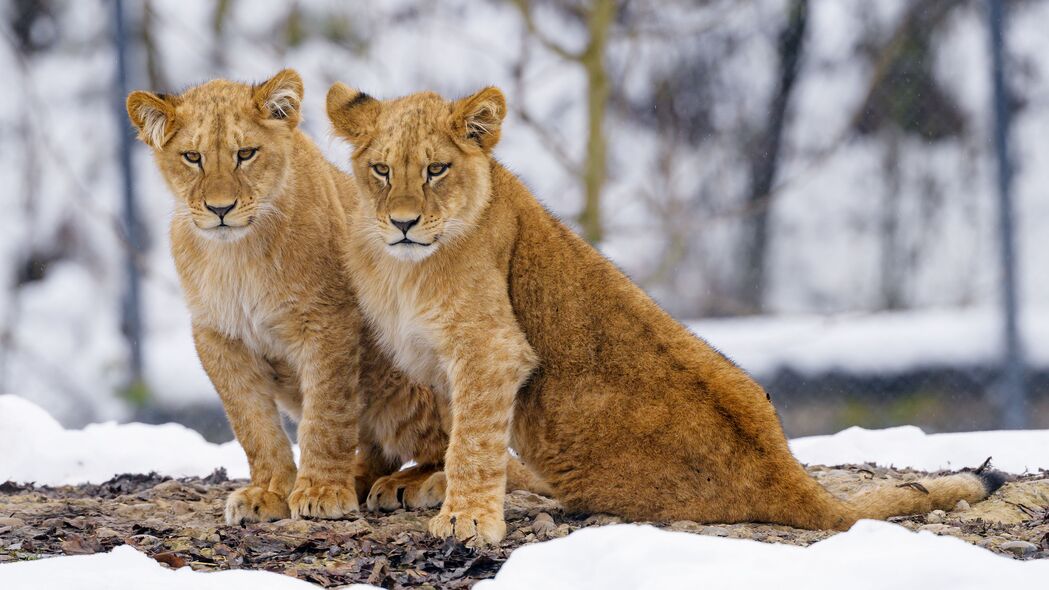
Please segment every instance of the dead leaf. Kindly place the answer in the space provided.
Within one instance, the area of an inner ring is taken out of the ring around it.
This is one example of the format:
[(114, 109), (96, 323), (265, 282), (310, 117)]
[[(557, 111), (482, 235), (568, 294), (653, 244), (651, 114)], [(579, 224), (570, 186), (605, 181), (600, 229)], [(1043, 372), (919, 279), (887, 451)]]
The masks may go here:
[(153, 559), (161, 563), (165, 564), (174, 569), (178, 569), (187, 565), (187, 560), (175, 552), (162, 552), (152, 556)]
[(70, 534), (62, 541), (61, 546), (63, 552), (69, 555), (82, 555), (93, 554), (102, 550), (101, 545), (95, 536), (91, 536), (76, 534)]

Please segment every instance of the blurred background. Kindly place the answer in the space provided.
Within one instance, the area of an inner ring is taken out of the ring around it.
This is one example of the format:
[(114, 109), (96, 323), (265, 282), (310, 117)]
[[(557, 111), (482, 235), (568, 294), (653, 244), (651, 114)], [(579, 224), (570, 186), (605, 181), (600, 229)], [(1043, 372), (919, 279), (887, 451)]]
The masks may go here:
[(194, 355), (189, 322), (169, 252), (166, 228), (173, 202), (144, 145), (134, 141), (122, 104), (130, 88), (174, 92), (215, 77), (260, 82), (284, 66), (298, 69), (306, 81), (304, 129), (345, 169), (347, 148), (331, 136), (322, 101), (328, 86), (338, 79), (382, 98), (429, 88), (456, 97), (493, 83), (505, 90), (511, 110), (496, 155), (523, 178), (545, 204), (613, 260), (674, 315), (748, 370), (768, 388), (791, 437), (850, 427), (916, 424), (929, 431), (1049, 426), (1049, 37), (1049, 1), (1027, 0), (407, 0), (345, 2), (334, 0), (2, 0), (0, 58), (7, 90), (0, 94), (0, 392), (22, 395), (43, 406), (69, 428), (103, 420), (180, 421), (219, 441), (231, 439), (218, 399)]

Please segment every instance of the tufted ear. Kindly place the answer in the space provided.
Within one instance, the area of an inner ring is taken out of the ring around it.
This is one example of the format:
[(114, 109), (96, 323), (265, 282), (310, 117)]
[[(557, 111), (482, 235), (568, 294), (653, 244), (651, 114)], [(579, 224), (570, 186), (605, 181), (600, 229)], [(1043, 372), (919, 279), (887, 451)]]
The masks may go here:
[(284, 69), (265, 82), (254, 86), (253, 99), (262, 117), (266, 119), (285, 120), (293, 127), (299, 124), (301, 117), (301, 105), (304, 93), (304, 87), (301, 77), (294, 69)]
[(458, 100), (453, 103), (451, 124), (453, 132), (468, 140), (474, 141), (486, 152), (492, 149), (499, 141), (501, 124), (506, 114), (506, 102), (503, 93), (495, 86), (485, 88), (471, 96)]
[(327, 112), (337, 135), (344, 138), (354, 145), (361, 145), (370, 139), (375, 130), (375, 126), (382, 109), (381, 102), (363, 92), (351, 88), (341, 82), (337, 82), (329, 89), (326, 100)]
[(132, 91), (126, 99), (126, 108), (132, 124), (137, 128), (139, 138), (145, 143), (156, 149), (161, 149), (170, 139), (176, 130), (175, 115), (175, 109), (177, 102), (177, 97), (143, 91)]

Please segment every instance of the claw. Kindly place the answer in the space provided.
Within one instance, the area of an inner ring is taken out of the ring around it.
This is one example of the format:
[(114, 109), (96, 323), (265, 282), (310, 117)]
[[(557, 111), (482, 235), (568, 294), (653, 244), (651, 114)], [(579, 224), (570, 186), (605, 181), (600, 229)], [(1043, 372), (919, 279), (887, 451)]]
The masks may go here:
[(901, 488), (905, 487), (909, 487), (919, 491), (925, 494), (929, 494), (930, 493), (925, 486), (918, 482), (907, 482), (898, 485), (895, 487)]

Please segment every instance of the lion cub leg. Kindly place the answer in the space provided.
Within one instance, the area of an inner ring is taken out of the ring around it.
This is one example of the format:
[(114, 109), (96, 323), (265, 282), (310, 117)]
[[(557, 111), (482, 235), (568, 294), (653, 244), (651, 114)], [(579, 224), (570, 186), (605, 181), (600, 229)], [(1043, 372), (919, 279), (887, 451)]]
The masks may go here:
[(381, 447), (372, 442), (362, 440), (358, 447), (356, 466), (354, 471), (355, 475), (355, 487), (359, 504), (365, 504), (374, 485), (380, 480), (386, 476), (397, 471), (401, 465), (400, 461), (393, 460), (386, 456)]
[(554, 489), (548, 484), (537, 474), (520, 460), (514, 457), (509, 457), (507, 467), (507, 476), (506, 491), (509, 492), (517, 490), (522, 490), (549, 497), (554, 497)]
[(307, 517), (337, 519), (357, 511), (359, 506), (355, 482), (356, 454), (358, 439), (358, 419), (361, 411), (358, 390), (359, 351), (355, 332), (342, 323), (326, 322), (321, 318), (309, 318), (310, 330), (302, 334), (299, 344), (299, 358), (292, 361), (298, 366), (303, 404), (298, 436), (301, 453), (297, 478), (288, 500), (292, 518)]
[[(428, 509), (441, 505), (444, 500), (447, 486), (447, 478), (442, 465), (425, 465), (412, 467), (378, 479), (373, 486), (367, 500), (368, 510), (392, 511), (400, 508), (413, 509)], [(522, 490), (552, 497), (552, 489), (517, 458), (508, 455), (507, 464), (506, 492)]]
[(241, 341), (228, 338), (209, 328), (194, 327), (194, 339), (200, 360), (219, 394), (236, 437), (245, 451), (250, 465), (251, 482), (249, 486), (234, 491), (227, 500), (224, 514), (227, 524), (273, 521), (289, 517), (290, 513), (286, 499), (295, 481), (296, 470), (289, 439), (283, 428), (275, 399), (276, 395), (272, 372), (265, 360), (254, 354)]
[(392, 511), (400, 508), (415, 509), (433, 508), (440, 505), (444, 500), (446, 488), (446, 477), (440, 465), (417, 465), (380, 478), (372, 487), (367, 502), (368, 509), (374, 511)]
[[(534, 353), (513, 320), (508, 304), (505, 309), (494, 309), (489, 313), (472, 314), (479, 322), (457, 321), (449, 329), (441, 355), (447, 362), (451, 396), (452, 426), (445, 464), (447, 483), (446, 497), (440, 512), (429, 524), (430, 532), (439, 537), (453, 536), (459, 540), (477, 545), (500, 542), (506, 533), (503, 509), (507, 477), (507, 463), (513, 402), (517, 391), (534, 366)], [(501, 319), (493, 326), (491, 319)]]

